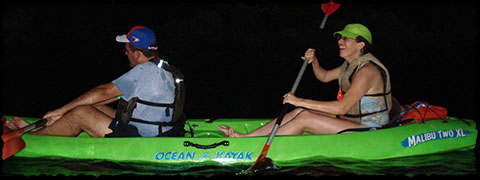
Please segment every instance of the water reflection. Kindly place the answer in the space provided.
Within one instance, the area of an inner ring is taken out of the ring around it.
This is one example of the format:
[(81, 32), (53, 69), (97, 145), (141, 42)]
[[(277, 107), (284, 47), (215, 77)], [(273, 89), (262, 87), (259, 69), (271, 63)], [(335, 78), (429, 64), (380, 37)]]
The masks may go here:
[[(266, 167), (263, 169), (257, 169), (251, 174), (256, 175), (296, 175), (321, 176), (366, 175), (401, 175), (405, 176), (426, 175), (472, 175), (476, 174), (476, 160), (474, 150), (469, 150), (422, 156), (399, 158), (386, 160), (366, 161), (356, 161), (345, 159), (331, 159), (320, 157), (313, 159), (284, 163), (278, 162), (273, 166)], [(174, 175), (197, 176), (204, 176), (208, 177), (216, 175), (239, 175), (245, 170), (249, 168), (250, 164), (236, 165), (223, 165), (215, 162), (205, 163), (163, 164), (155, 163), (133, 162), (119, 162), (99, 160), (80, 160), (60, 158), (29, 158), (13, 157), (3, 161), (3, 172), (4, 176), (14, 176), (18, 175), (25, 176), (52, 175), (50, 176), (61, 175), (69, 176), (78, 175), (91, 175), (95, 176), (106, 175), (123, 175), (127, 174), (142, 175), (162, 175), (167, 176)]]

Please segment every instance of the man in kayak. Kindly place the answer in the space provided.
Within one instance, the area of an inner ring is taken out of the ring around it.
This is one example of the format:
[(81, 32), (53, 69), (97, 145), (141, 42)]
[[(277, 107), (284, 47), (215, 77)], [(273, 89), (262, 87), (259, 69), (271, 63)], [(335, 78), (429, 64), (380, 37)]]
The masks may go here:
[[(161, 65), (167, 65), (167, 62), (160, 59), (158, 55), (155, 33), (147, 27), (141, 26), (134, 26), (127, 35), (116, 36), (118, 42), (125, 43), (125, 53), (132, 69), (118, 78), (108, 83), (100, 85), (88, 91), (60, 108), (47, 113), (42, 117), (48, 120), (46, 127), (33, 132), (30, 134), (61, 136), (76, 136), (83, 131), (94, 137), (153, 137), (171, 129), (171, 126), (162, 126), (154, 123), (171, 121), (173, 112), (172, 104), (175, 99), (175, 90), (174, 79), (171, 72), (165, 70)], [(125, 113), (131, 116), (123, 119), (125, 112), (116, 115), (118, 111), (105, 105), (121, 98), (122, 109), (131, 108)], [(13, 130), (24, 127), (29, 124), (16, 116), (12, 121), (7, 121), (6, 126)], [(141, 99), (155, 105), (138, 104), (130, 101), (131, 99), (140, 100)], [(140, 121), (131, 122), (132, 118)], [(156, 106), (155, 103), (161, 104)]]
[[(302, 59), (304, 60), (308, 59), (310, 64), (312, 64), (315, 76), (320, 82), (329, 82), (338, 79), (340, 89), (336, 101), (319, 101), (308, 99), (299, 98), (290, 93), (284, 94), (283, 104), (288, 103), (298, 107), (286, 114), (276, 135), (299, 135), (304, 132), (308, 132), (314, 134), (333, 134), (346, 129), (355, 128), (376, 128), (381, 127), (389, 122), (389, 111), (392, 107), (391, 102), (391, 98), (389, 74), (384, 65), (369, 52), (372, 41), (372, 37), (369, 29), (361, 24), (347, 24), (343, 30), (333, 33), (338, 40), (339, 54), (345, 60), (342, 65), (331, 70), (327, 70), (321, 67), (318, 60), (315, 55), (315, 49), (308, 49)], [(275, 123), (276, 118), (265, 125), (247, 134), (241, 134), (236, 132), (231, 128), (227, 126), (218, 126), (220, 130), (230, 137), (267, 136), (271, 131)]]

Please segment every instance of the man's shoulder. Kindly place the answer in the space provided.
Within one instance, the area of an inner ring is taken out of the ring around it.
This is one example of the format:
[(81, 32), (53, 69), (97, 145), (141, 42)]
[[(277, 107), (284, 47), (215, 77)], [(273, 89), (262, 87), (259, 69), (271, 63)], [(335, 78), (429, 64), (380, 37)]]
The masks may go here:
[(144, 62), (146, 63), (139, 64), (132, 68), (129, 72), (130, 73), (142, 73), (154, 71), (158, 70), (158, 67), (154, 64), (150, 62)]
[(157, 68), (157, 67), (154, 63), (147, 61), (147, 62), (140, 64), (134, 67), (135, 68)]

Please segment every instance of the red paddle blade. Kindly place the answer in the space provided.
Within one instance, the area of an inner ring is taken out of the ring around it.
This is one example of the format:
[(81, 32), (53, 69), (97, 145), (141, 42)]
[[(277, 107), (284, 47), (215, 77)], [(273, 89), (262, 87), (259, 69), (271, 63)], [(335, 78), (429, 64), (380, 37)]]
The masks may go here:
[(263, 149), (260, 155), (252, 166), (247, 170), (243, 172), (243, 174), (247, 174), (255, 167), (260, 165), (258, 164), (262, 164), (265, 160), (268, 150), (270, 146), (269, 144), (266, 144)]
[(9, 133), (4, 134), (3, 133), (1, 137), (4, 143), (7, 141), (8, 141), (15, 138), (20, 137), (24, 134), (25, 130), (26, 129), (21, 128), (23, 129), (19, 129)]
[[(13, 131), (12, 133), (12, 130), (5, 126), (3, 126), (3, 131), (2, 138), (4, 145), (2, 151), (2, 159), (4, 160), (9, 157), (21, 150), (26, 146), (24, 141), (23, 140), (20, 135), (23, 134), (23, 129), (19, 131)], [(5, 117), (1, 117), (2, 125), (3, 125), (7, 122), (6, 121)]]
[(334, 12), (340, 7), (340, 4), (336, 3), (331, 0), (330, 2), (321, 4), (321, 8), (324, 13), (328, 16), (329, 16)]
[(4, 142), (4, 146), (2, 152), (2, 159), (4, 160), (9, 157), (13, 155), (23, 149), (26, 145), (21, 136), (14, 138), (9, 140), (9, 141)]

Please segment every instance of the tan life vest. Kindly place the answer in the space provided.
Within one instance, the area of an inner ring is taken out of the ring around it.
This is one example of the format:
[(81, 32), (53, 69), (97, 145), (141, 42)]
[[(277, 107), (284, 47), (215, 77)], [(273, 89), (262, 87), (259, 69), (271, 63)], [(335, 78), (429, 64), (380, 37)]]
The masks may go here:
[(386, 102), (387, 106), (385, 109), (378, 111), (365, 114), (362, 114), (361, 105), (360, 101), (354, 104), (350, 110), (344, 115), (339, 118), (359, 123), (361, 118), (362, 117), (378, 113), (387, 111), (387, 112), (391, 109), (392, 105), (390, 77), (389, 73), (386, 67), (376, 58), (370, 53), (367, 54), (363, 55), (357, 59), (354, 60), (349, 64), (346, 60), (343, 64), (338, 78), (340, 90), (338, 99), (340, 100), (341, 96), (348, 92), (353, 76), (358, 70), (360, 68), (367, 63), (371, 63), (376, 66), (379, 70), (382, 76), (384, 84), (384, 89), (383, 93), (375, 94), (367, 94), (364, 96), (383, 96)]

